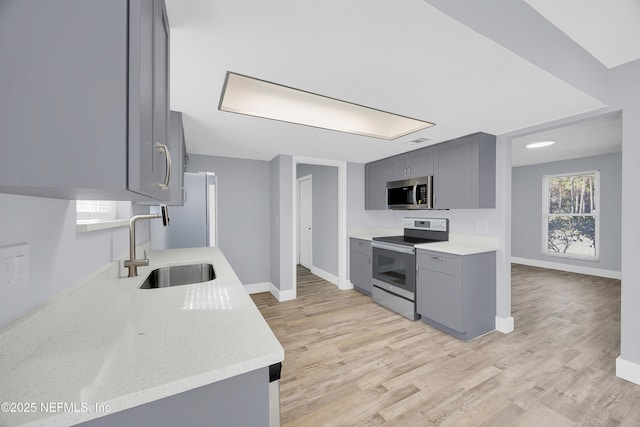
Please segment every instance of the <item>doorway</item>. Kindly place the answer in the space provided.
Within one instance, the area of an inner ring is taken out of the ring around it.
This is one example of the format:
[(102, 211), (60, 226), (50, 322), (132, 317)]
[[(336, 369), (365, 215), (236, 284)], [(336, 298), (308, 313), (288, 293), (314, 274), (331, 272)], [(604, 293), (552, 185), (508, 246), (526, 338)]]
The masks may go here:
[(313, 200), (313, 184), (312, 175), (307, 175), (297, 179), (298, 189), (298, 238), (297, 245), (298, 263), (311, 271), (313, 264), (313, 232), (312, 228), (313, 214), (313, 210), (312, 206)]

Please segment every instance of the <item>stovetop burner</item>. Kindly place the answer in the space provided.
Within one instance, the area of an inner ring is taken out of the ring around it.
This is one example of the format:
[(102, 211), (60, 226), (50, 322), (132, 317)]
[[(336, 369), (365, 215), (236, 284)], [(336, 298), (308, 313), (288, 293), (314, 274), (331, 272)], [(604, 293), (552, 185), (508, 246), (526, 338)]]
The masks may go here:
[(378, 241), (408, 246), (413, 246), (417, 244), (429, 243), (442, 241), (442, 240), (418, 238), (407, 236), (401, 235), (403, 236), (393, 236), (377, 237), (373, 237), (373, 240)]
[(394, 236), (374, 237), (373, 240), (388, 243), (412, 247), (418, 244), (448, 241), (449, 233), (448, 228), (448, 219), (405, 218), (403, 220), (404, 230), (404, 234), (400, 236)]

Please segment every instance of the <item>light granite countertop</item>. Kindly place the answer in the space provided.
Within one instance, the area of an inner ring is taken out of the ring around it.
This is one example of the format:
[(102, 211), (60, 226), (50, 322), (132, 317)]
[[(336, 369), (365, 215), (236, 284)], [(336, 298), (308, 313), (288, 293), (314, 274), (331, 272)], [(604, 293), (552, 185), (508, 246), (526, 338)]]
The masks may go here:
[[(179, 393), (283, 361), (284, 350), (260, 313), (220, 250), (216, 248), (195, 248), (149, 252), (151, 266), (139, 268), (139, 278), (119, 278), (119, 265), (115, 262), (91, 278), (76, 284), (55, 297), (37, 311), (0, 330), (0, 402), (10, 403), (0, 413), (0, 425), (66, 426), (95, 418)], [(210, 262), (215, 267), (216, 279), (204, 283), (156, 289), (138, 289), (141, 283), (152, 269), (162, 266), (197, 263)]]
[[(448, 241), (444, 242), (417, 244), (415, 248), (435, 251), (445, 253), (459, 255), (468, 255), (487, 252), (497, 251), (500, 247), (499, 242), (497, 237), (489, 236), (469, 235), (455, 234), (450, 233)], [(348, 234), (350, 238), (354, 238), (371, 241), (373, 237), (378, 237), (398, 235), (403, 235), (403, 229), (371, 228), (365, 229), (350, 229)]]

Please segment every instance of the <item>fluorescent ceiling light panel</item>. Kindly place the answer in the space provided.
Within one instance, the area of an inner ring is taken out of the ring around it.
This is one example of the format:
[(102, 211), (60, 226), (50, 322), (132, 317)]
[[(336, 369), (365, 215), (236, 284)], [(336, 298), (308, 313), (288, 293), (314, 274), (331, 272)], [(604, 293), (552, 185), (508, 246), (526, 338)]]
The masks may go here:
[(525, 146), (525, 147), (530, 149), (541, 148), (549, 146), (555, 144), (555, 141), (539, 141), (541, 142), (530, 143)]
[(307, 92), (281, 85), (230, 72), (227, 73), (219, 105), (220, 110), (337, 131), (389, 140), (395, 139), (432, 126), (433, 123), (410, 118)]

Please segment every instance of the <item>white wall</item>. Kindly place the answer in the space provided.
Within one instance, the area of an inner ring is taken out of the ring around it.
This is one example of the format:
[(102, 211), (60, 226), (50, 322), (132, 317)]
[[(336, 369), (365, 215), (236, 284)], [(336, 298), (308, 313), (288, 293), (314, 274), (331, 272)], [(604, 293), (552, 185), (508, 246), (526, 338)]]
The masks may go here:
[[(113, 229), (76, 233), (75, 201), (42, 198), (4, 194), (0, 194), (0, 247), (23, 243), (29, 244), (30, 263), (29, 268), (30, 285), (25, 289), (6, 296), (0, 300), (0, 327), (5, 325), (38, 307), (50, 298), (79, 280), (94, 273), (114, 260), (128, 254), (128, 227)], [(149, 240), (149, 228), (148, 221), (142, 221), (137, 224), (137, 244), (139, 245)], [(135, 207), (135, 213), (147, 212), (149, 208)]]

